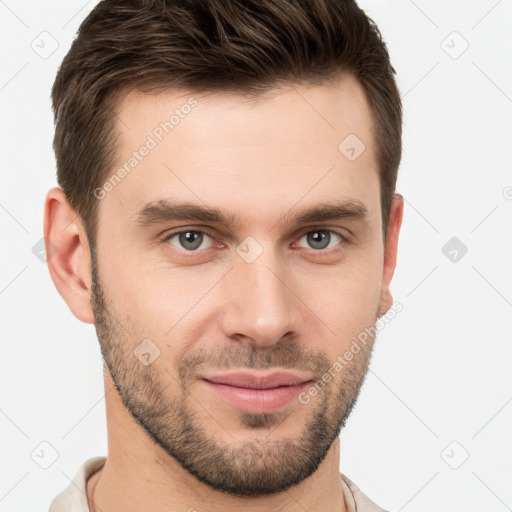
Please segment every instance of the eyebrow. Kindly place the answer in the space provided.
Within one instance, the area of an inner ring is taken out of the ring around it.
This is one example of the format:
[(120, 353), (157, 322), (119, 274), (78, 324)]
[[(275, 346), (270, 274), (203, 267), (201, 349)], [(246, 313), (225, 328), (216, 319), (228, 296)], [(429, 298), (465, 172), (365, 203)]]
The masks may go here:
[[(137, 226), (143, 226), (158, 225), (166, 222), (185, 221), (203, 222), (217, 224), (236, 229), (240, 229), (242, 224), (235, 214), (226, 212), (218, 208), (189, 202), (184, 202), (167, 199), (163, 199), (146, 204), (131, 217)], [(355, 220), (365, 220), (368, 216), (368, 210), (361, 201), (353, 199), (335, 203), (324, 203), (296, 212), (290, 211), (281, 218), (279, 222), (286, 222), (292, 225), (298, 225), (307, 223), (348, 219)]]

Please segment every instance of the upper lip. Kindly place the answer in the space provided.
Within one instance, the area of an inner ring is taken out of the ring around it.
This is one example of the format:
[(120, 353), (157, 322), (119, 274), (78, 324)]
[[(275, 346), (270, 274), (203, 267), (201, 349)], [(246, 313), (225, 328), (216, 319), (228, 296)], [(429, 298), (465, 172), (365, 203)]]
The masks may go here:
[(312, 379), (311, 374), (299, 373), (284, 371), (261, 372), (249, 371), (233, 371), (222, 374), (203, 375), (202, 378), (210, 382), (224, 384), (242, 388), (261, 389), (268, 389), (282, 386), (299, 385)]

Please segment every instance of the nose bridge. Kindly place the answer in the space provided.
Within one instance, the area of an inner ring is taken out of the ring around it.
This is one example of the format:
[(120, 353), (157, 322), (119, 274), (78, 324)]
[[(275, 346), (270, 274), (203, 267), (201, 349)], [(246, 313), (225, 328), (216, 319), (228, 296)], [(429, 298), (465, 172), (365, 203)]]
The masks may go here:
[(254, 240), (248, 241), (246, 246), (243, 241), (237, 249), (238, 254), (227, 284), (230, 288), (226, 295), (230, 297), (230, 302), (225, 306), (223, 327), (226, 335), (232, 337), (248, 337), (257, 345), (267, 345), (274, 344), (290, 331), (298, 327), (294, 324), (295, 316), (293, 294), (286, 285), (286, 274), (285, 269), (271, 245), (258, 242), (259, 249)]

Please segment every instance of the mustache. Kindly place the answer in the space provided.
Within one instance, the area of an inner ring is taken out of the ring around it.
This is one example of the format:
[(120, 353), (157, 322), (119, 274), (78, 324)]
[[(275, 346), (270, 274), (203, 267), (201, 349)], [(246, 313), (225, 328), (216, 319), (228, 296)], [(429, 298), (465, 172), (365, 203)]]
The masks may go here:
[(318, 376), (322, 375), (331, 365), (330, 361), (325, 353), (311, 350), (294, 341), (287, 341), (277, 343), (269, 347), (256, 347), (252, 344), (243, 344), (235, 346), (215, 347), (207, 349), (202, 347), (196, 352), (184, 354), (179, 363), (179, 378), (184, 381), (191, 379), (206, 369), (219, 369), (224, 370), (235, 369), (267, 369), (277, 367), (306, 371)]

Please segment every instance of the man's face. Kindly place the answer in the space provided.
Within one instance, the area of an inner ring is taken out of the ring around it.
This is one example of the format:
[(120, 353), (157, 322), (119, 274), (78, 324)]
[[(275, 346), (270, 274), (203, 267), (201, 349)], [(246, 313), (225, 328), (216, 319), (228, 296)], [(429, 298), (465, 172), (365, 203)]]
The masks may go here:
[[(312, 474), (326, 455), (353, 407), (368, 367), (373, 340), (361, 345), (361, 351), (335, 371), (332, 366), (364, 329), (373, 326), (378, 317), (383, 279), (383, 249), (380, 197), (371, 114), (360, 85), (351, 77), (345, 77), (334, 87), (287, 87), (254, 103), (235, 94), (192, 95), (182, 91), (167, 91), (156, 96), (132, 91), (119, 105), (117, 165), (110, 176), (127, 162), (129, 171), (103, 194), (99, 206), (98, 254), (93, 266), (93, 303), (97, 331), (105, 361), (127, 409), (157, 444), (197, 478), (218, 490), (245, 496), (270, 494), (290, 487)], [(191, 214), (186, 218), (176, 217), (182, 203), (220, 213), (225, 220)], [(290, 372), (298, 385), (276, 389), (277, 383), (258, 379), (279, 371)], [(338, 215), (300, 217), (305, 211), (338, 206)], [(224, 383), (237, 372), (257, 378), (250, 382), (238, 381), (239, 387)], [(307, 392), (331, 368), (331, 377), (316, 394)], [(162, 126), (178, 108), (171, 128)], [(355, 135), (367, 148), (362, 151)], [(241, 389), (256, 386), (274, 389)]]

